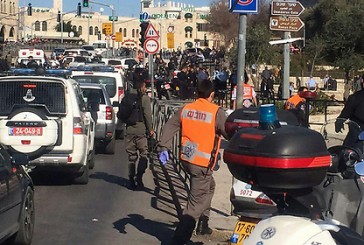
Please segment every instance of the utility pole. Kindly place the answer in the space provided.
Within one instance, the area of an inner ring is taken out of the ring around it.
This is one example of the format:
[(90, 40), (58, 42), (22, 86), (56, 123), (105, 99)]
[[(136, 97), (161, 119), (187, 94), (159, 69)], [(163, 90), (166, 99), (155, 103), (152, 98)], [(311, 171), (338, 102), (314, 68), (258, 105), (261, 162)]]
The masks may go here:
[(238, 82), (237, 80), (236, 105), (236, 109), (242, 108), (243, 106), (243, 86), (245, 78), (245, 63), (246, 41), (246, 37), (247, 19), (247, 15), (243, 14), (239, 14), (239, 24), (238, 45), (238, 65), (237, 74)]
[(112, 51), (112, 55), (114, 58), (115, 54), (115, 39), (114, 41), (115, 37), (114, 39), (115, 35), (115, 20), (114, 16), (115, 14), (115, 10), (113, 5), (108, 6), (111, 8), (112, 12), (112, 47), (113, 45)]

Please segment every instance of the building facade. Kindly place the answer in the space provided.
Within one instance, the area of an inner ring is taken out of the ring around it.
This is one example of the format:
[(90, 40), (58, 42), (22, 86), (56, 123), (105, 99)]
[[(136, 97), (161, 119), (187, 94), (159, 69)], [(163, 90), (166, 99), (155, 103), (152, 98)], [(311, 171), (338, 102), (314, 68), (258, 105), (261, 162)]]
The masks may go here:
[(18, 38), (17, 34), (18, 32), (18, 21), (20, 13), (18, 11), (18, 0), (0, 0), (0, 43), (2, 43), (6, 41), (16, 41)]
[[(90, 9), (82, 8), (82, 12), (81, 16), (76, 16), (77, 3), (74, 7), (75, 11), (68, 13), (63, 13), (62, 17), (65, 24), (65, 29), (63, 33), (55, 29), (60, 29), (57, 20), (58, 11), (62, 12), (62, 0), (53, 0), (53, 8), (47, 8), (32, 6), (32, 16), (27, 15), (26, 8), (21, 8), (19, 18), (19, 27), (18, 40), (41, 39), (49, 39), (66, 42), (77, 39), (86, 43), (91, 43), (101, 40), (105, 40), (115, 47), (139, 47), (140, 29), (140, 17), (134, 18), (118, 16), (114, 16), (114, 23), (112, 23), (112, 17), (105, 15), (101, 12), (92, 11), (93, 3), (91, 3)], [(218, 34), (216, 37), (212, 34), (208, 32), (206, 18), (209, 14), (209, 7), (196, 8), (193, 6), (175, 2), (155, 3), (151, 0), (141, 0), (141, 11), (149, 14), (149, 21), (153, 24), (160, 36), (159, 40), (161, 49), (175, 49), (189, 47), (210, 47), (219, 45)], [(112, 38), (110, 29), (104, 28), (114, 25), (114, 32), (116, 35)], [(14, 31), (17, 31), (16, 25)]]

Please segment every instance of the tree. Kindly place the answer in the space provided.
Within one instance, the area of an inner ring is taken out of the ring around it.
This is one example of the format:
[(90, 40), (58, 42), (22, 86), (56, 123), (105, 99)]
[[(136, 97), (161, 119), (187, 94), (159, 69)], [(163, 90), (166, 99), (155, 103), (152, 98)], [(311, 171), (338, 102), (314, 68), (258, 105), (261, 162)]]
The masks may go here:
[(226, 47), (229, 47), (235, 40), (237, 36), (238, 32), (239, 20), (239, 15), (230, 13), (228, 7), (228, 0), (217, 0), (211, 4), (210, 9), (210, 15), (206, 19), (208, 23), (208, 28), (210, 32), (219, 33), (223, 38)]
[[(71, 22), (71, 21), (66, 22), (68, 23), (63, 22), (63, 32), (74, 32), (74, 36), (77, 37), (81, 36), (80, 35), (77, 31), (75, 31)], [(57, 32), (61, 32), (61, 27), (60, 23), (58, 23), (55, 28), (55, 29)]]
[(306, 55), (308, 56), (311, 67), (310, 72), (310, 76), (313, 76), (314, 68), (316, 61), (322, 58), (323, 58), (323, 53), (325, 49), (325, 45), (326, 45), (325, 41), (321, 36), (317, 35), (309, 40), (308, 41), (305, 50)]

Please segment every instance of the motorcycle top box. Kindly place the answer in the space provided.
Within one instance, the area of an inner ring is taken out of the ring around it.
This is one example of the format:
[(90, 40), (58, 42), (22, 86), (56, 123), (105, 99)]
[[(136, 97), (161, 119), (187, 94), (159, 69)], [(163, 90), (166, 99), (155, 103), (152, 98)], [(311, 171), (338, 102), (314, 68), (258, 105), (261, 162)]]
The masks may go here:
[(327, 170), (331, 163), (331, 157), (328, 151), (324, 140), (320, 133), (303, 127), (287, 125), (269, 130), (265, 130), (257, 128), (243, 128), (236, 132), (229, 142), (228, 146), (224, 151), (223, 157), (230, 171), (235, 178), (253, 185), (256, 189), (263, 190), (286, 191), (296, 189), (310, 188), (321, 183), (325, 176)]

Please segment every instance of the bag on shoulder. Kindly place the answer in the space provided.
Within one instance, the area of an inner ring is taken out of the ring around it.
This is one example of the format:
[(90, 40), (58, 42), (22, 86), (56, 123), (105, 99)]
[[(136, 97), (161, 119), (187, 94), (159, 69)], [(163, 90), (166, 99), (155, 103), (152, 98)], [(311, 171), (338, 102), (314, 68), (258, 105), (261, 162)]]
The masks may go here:
[(138, 122), (143, 121), (142, 111), (141, 106), (141, 97), (137, 94), (133, 94), (127, 93), (122, 100), (119, 105), (119, 110), (117, 114), (118, 119), (120, 120), (128, 126), (130, 126), (134, 125)]

